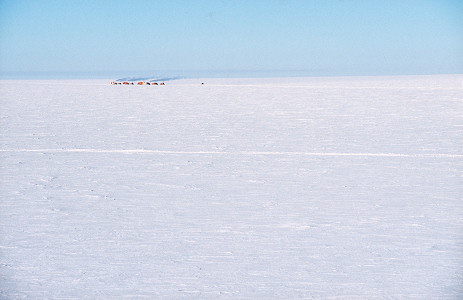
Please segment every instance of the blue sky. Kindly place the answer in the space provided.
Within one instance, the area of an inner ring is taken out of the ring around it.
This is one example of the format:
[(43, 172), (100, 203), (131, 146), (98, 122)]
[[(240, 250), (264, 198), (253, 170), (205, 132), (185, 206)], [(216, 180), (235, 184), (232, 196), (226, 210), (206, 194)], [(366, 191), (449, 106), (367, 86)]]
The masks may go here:
[(440, 74), (451, 73), (463, 73), (463, 1), (457, 0), (235, 0), (172, 0), (166, 1), (120, 0), (0, 0), (0, 67), (3, 73), (94, 73), (137, 75), (166, 71), (181, 73), (210, 72), (220, 74), (232, 73), (238, 75), (265, 72), (269, 74), (336, 75)]

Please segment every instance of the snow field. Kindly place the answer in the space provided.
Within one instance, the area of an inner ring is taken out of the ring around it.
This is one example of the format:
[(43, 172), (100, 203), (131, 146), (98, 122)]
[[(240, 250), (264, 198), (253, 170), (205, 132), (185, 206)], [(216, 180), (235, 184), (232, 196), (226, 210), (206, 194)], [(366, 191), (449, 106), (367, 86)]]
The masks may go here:
[(18, 299), (372, 299), (392, 298), (423, 299), (456, 299), (462, 296), (463, 203), (462, 198), (463, 77), (455, 75), (369, 78), (202, 79), (173, 81), (162, 87), (113, 86), (101, 81), (1, 81), (1, 117), (0, 256), (0, 299)]

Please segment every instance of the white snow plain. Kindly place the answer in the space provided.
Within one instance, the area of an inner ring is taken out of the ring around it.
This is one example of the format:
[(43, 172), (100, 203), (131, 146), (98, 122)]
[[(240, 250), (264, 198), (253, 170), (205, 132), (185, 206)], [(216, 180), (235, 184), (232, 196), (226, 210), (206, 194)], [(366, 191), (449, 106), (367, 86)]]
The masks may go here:
[(1, 81), (0, 299), (459, 299), (463, 297), (463, 75), (440, 76), (231, 79), (192, 79), (167, 82), (167, 86), (111, 86), (108, 81)]

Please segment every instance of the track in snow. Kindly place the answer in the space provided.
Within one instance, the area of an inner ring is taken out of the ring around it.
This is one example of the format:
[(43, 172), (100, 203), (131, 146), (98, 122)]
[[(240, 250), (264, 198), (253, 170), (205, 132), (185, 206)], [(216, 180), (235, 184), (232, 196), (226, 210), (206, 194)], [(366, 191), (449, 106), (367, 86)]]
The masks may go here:
[(347, 153), (325, 152), (276, 152), (254, 151), (188, 151), (156, 150), (138, 149), (0, 149), (0, 152), (31, 152), (54, 153), (82, 153), (80, 152), (89, 153), (112, 153), (135, 154), (196, 154), (219, 155), (267, 155), (300, 156), (354, 156), (359, 157), (363, 156), (372, 157), (405, 157), (428, 158), (459, 158), (463, 157), (463, 154), (447, 154), (443, 153), (421, 154), (384, 153)]

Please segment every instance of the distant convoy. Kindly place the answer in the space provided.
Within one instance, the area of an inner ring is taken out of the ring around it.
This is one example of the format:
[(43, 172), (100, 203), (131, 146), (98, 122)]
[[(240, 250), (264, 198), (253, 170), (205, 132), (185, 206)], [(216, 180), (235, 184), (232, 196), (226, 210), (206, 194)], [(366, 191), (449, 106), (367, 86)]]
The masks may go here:
[[(135, 85), (135, 83), (132, 81), (124, 81), (122, 82), (118, 81), (114, 81), (110, 83), (113, 85)], [(159, 83), (155, 82), (150, 82), (140, 81), (136, 83), (136, 85), (165, 85), (165, 83), (163, 82)]]

